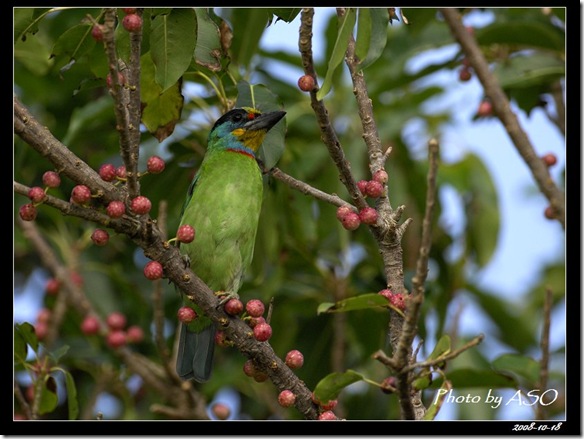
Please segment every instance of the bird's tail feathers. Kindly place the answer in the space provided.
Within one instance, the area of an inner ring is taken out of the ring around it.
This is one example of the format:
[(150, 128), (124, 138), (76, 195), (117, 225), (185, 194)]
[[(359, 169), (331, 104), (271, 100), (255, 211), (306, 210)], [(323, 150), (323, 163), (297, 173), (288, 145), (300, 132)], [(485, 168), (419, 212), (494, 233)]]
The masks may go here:
[(193, 379), (198, 382), (202, 383), (207, 381), (211, 375), (215, 343), (215, 334), (216, 330), (214, 325), (210, 325), (206, 327), (200, 332), (195, 332), (188, 329), (187, 325), (181, 324), (179, 345), (177, 357), (176, 370), (179, 376), (184, 380)]

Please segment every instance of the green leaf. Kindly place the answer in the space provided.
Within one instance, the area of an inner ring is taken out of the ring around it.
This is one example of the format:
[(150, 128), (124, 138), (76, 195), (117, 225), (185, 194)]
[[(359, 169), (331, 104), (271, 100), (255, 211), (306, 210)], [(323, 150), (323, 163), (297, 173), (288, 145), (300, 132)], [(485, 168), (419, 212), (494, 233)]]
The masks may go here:
[(279, 20), (282, 20), (288, 23), (292, 22), (300, 12), (302, 8), (271, 8), (270, 11), (273, 15), (277, 16)]
[[(51, 375), (46, 375), (46, 376), (40, 388), (41, 393), (39, 407), (39, 414), (44, 414), (52, 412), (56, 408), (58, 401), (58, 397), (56, 391), (56, 381)], [(37, 386), (36, 389), (40, 389)]]
[(53, 62), (50, 58), (50, 51), (39, 38), (28, 38), (24, 40), (18, 39), (14, 45), (14, 59), (20, 62), (28, 69), (37, 76), (41, 76), (46, 74), (53, 63)]
[(452, 390), (452, 385), (449, 380), (445, 380), (438, 391), (436, 396), (432, 399), (432, 404), (428, 408), (422, 420), (433, 420), (437, 415), (449, 391)]
[(369, 293), (352, 297), (333, 303), (321, 303), (318, 308), (317, 314), (339, 312), (344, 312), (365, 309), (376, 309), (380, 307), (388, 307), (389, 304), (387, 299), (379, 294), (375, 293)]
[(565, 63), (557, 57), (551, 54), (541, 53), (522, 55), (515, 56), (507, 60), (503, 63), (498, 63), (493, 70), (499, 81), (500, 85), (504, 88), (528, 88), (537, 85), (548, 84), (557, 80), (565, 75)]
[(439, 358), (444, 355), (447, 355), (451, 350), (451, 342), (449, 334), (444, 334), (439, 340), (435, 346), (431, 354), (429, 355), (428, 360), (434, 360)]
[(442, 166), (439, 171), (439, 180), (453, 185), (461, 195), (466, 204), (465, 208), (468, 226), (466, 230), (467, 252), (475, 256), (478, 267), (483, 267), (489, 262), (497, 247), (500, 221), (497, 192), (489, 172), (479, 157), (473, 154), (467, 154), (463, 159), (456, 163)]
[(170, 14), (164, 14), (158, 15), (152, 19), (150, 38), (150, 53), (156, 69), (155, 77), (163, 92), (175, 85), (187, 69), (192, 61), (197, 39), (197, 18), (195, 12), (192, 8), (173, 8)]
[(356, 19), (356, 12), (355, 8), (348, 8), (344, 16), (339, 19), (339, 26), (336, 40), (328, 64), (326, 75), (321, 88), (318, 90), (316, 98), (321, 101), (329, 92), (332, 86), (332, 78), (335, 71), (344, 58), (348, 44), (350, 35), (352, 34)]
[(68, 414), (69, 420), (73, 420), (77, 419), (79, 412), (79, 407), (77, 398), (77, 394), (75, 382), (72, 375), (67, 371), (62, 369), (58, 369), (64, 373), (65, 377), (66, 388), (67, 394)]
[(52, 50), (51, 57), (67, 57), (67, 60), (76, 60), (91, 50), (95, 46), (95, 41), (91, 36), (91, 26), (85, 24), (81, 25), (78, 25), (66, 30), (57, 40)]
[[(517, 381), (512, 378), (491, 370), (481, 370), (465, 368), (450, 371), (446, 376), (454, 388), (517, 388)], [(431, 388), (437, 388), (442, 385), (443, 378), (438, 378), (433, 381)]]
[(14, 42), (21, 41), (25, 41), (27, 38), (27, 34), (35, 34), (38, 30), (38, 25), (43, 17), (52, 9), (50, 8), (30, 8), (14, 8), (13, 18)]
[(314, 395), (318, 401), (325, 403), (329, 401), (337, 399), (340, 392), (346, 387), (358, 381), (363, 380), (363, 376), (360, 374), (352, 370), (348, 370), (345, 372), (335, 372), (328, 375), (319, 381), (314, 390)]
[(540, 364), (532, 358), (517, 354), (504, 354), (492, 361), (492, 365), (495, 370), (502, 372), (510, 372), (518, 375), (528, 380), (530, 384), (534, 385), (539, 381), (540, 373)]
[(32, 348), (35, 353), (38, 353), (38, 344), (39, 344), (34, 328), (34, 326), (27, 322), (20, 324), (15, 324), (15, 333), (19, 334), (23, 341)]
[(479, 44), (483, 46), (488, 46), (496, 44), (505, 45), (515, 45), (523, 47), (535, 48), (552, 50), (563, 54), (565, 50), (565, 35), (563, 31), (549, 22), (515, 19), (504, 22), (495, 21), (491, 24), (476, 31), (475, 35)]
[(66, 134), (61, 141), (66, 145), (74, 144), (76, 140), (84, 136), (88, 129), (93, 128), (96, 124), (100, 124), (112, 113), (112, 100), (110, 96), (102, 96), (102, 97), (89, 102), (85, 105), (75, 107), (72, 113)]
[(49, 353), (50, 356), (53, 360), (55, 364), (59, 363), (60, 359), (69, 351), (70, 347), (68, 345), (64, 345), (53, 351)]
[(220, 31), (216, 23), (211, 19), (206, 8), (195, 8), (196, 19), (197, 23), (197, 37), (195, 51), (195, 59), (198, 64), (203, 66), (214, 72), (220, 71), (222, 67), (221, 62), (222, 51)]
[(28, 346), (23, 336), (19, 331), (15, 330), (13, 334), (14, 340), (14, 357), (15, 363), (17, 362), (23, 365), (26, 361), (28, 350)]
[(258, 51), (259, 43), (268, 23), (269, 14), (268, 9), (260, 8), (233, 8), (231, 20), (233, 25), (233, 38), (230, 49), (230, 53), (235, 63), (243, 67), (248, 67), (252, 58)]
[(389, 16), (387, 8), (359, 8), (359, 18), (356, 45), (356, 53), (360, 60), (359, 68), (364, 69), (377, 60), (382, 54), (387, 42), (387, 28), (389, 20)]
[(180, 119), (184, 99), (181, 93), (181, 81), (175, 83), (174, 85), (163, 92), (161, 86), (155, 81), (155, 67), (149, 52), (141, 56), (141, 77), (140, 81), (141, 91), (141, 98), (143, 106), (142, 121), (146, 127), (160, 142), (169, 136), (174, 130), (175, 125)]
[[(282, 110), (282, 106), (277, 96), (262, 84), (258, 84), (252, 85), (244, 81), (237, 83), (238, 96), (236, 102), (237, 107), (246, 106), (256, 108), (263, 112), (268, 112)], [(286, 117), (285, 117), (268, 131), (259, 151), (259, 157), (262, 161), (267, 169), (271, 169), (280, 159), (285, 149)]]

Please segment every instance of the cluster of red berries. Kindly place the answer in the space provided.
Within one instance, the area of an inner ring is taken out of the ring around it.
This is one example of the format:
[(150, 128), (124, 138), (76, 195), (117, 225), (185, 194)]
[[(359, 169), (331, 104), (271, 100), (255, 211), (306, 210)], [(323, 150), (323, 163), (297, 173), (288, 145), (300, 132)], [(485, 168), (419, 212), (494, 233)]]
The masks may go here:
[(401, 311), (405, 311), (406, 305), (406, 297), (401, 293), (394, 293), (389, 289), (383, 289), (377, 293), (388, 299), (389, 303), (394, 307)]
[[(378, 217), (378, 213), (376, 209), (372, 207), (366, 207), (362, 209), (357, 213), (353, 208), (348, 205), (343, 205), (338, 208), (336, 214), (337, 218), (346, 230), (356, 230), (362, 222), (367, 225), (373, 225), (377, 223)], [(388, 180), (388, 175), (385, 170), (381, 169), (374, 173), (371, 180), (361, 180), (356, 183), (363, 196), (373, 198), (377, 198), (384, 194), (384, 186)]]
[(324, 402), (320, 401), (313, 392), (311, 396), (313, 403), (319, 406), (320, 413), (317, 420), (340, 420), (333, 411), (339, 401), (335, 399)]
[[(140, 343), (144, 338), (144, 330), (139, 326), (133, 325), (126, 328), (127, 320), (124, 314), (116, 311), (108, 315), (106, 319), (107, 331), (105, 340), (108, 346), (112, 348), (117, 348), (127, 344)], [(101, 329), (100, 320), (95, 316), (90, 314), (85, 317), (81, 324), (81, 331), (86, 335), (93, 335), (98, 334)]]

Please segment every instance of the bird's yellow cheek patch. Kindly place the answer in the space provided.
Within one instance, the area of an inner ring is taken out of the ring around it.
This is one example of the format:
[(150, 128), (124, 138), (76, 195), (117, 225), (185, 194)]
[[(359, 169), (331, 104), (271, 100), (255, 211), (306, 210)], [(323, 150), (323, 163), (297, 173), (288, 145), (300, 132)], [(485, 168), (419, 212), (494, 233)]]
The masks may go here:
[(247, 131), (243, 129), (236, 129), (231, 132), (234, 136), (238, 137), (238, 140), (244, 144), (248, 148), (252, 149), (254, 152), (258, 150), (264, 139), (266, 134), (266, 132), (262, 130), (257, 130)]

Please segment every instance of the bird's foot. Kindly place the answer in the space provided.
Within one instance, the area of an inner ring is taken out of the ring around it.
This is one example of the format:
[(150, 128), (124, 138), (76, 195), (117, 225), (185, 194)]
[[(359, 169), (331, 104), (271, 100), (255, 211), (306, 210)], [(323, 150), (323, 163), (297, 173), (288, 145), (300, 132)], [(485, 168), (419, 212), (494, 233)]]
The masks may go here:
[(225, 303), (231, 299), (239, 299), (239, 295), (237, 293), (225, 291), (217, 291), (213, 294), (219, 298), (220, 298), (220, 305), (224, 305)]

